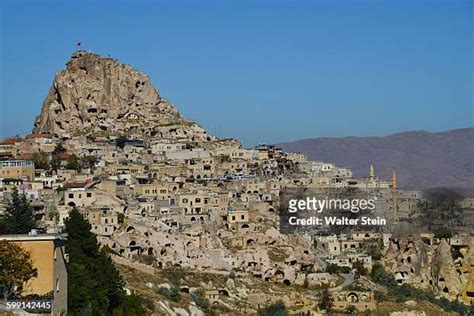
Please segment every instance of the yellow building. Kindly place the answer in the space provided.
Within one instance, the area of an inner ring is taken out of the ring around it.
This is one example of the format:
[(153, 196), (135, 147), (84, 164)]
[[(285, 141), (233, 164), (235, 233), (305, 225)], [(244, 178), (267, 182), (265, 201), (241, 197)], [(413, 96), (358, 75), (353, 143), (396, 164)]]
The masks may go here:
[(12, 178), (21, 179), (34, 180), (35, 171), (34, 162), (27, 160), (8, 160), (4, 161), (0, 161), (0, 177), (5, 178)]
[(30, 235), (1, 235), (0, 240), (4, 240), (18, 244), (24, 249), (30, 252), (33, 264), (37, 271), (37, 277), (31, 279), (25, 287), (24, 295), (37, 295), (46, 301), (51, 301), (51, 314), (56, 315), (67, 314), (67, 273), (66, 264), (68, 261), (68, 257), (65, 252), (66, 235), (48, 234), (44, 234), (36, 235), (32, 234)]
[[(166, 200), (170, 198), (171, 192), (177, 191), (178, 185), (174, 183), (170, 183), (164, 182), (155, 182), (157, 183), (144, 184), (140, 184), (135, 186), (135, 192), (139, 195), (145, 197), (156, 197), (160, 200)], [(170, 191), (170, 186), (172, 187)]]

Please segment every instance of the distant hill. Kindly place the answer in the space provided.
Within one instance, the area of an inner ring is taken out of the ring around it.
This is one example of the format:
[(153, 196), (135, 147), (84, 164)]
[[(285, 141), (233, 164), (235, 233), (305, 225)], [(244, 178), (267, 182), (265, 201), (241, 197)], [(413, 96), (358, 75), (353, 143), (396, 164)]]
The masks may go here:
[(286, 151), (306, 153), (312, 160), (334, 162), (338, 165), (350, 168), (354, 171), (355, 177), (367, 175), (370, 163), (374, 163), (376, 175), (381, 179), (389, 179), (393, 167), (397, 169), (398, 182), (402, 187), (422, 189), (435, 187), (456, 188), (474, 188), (474, 128), (464, 128), (444, 132), (432, 133), (424, 131), (416, 131), (404, 132), (382, 137), (353, 137), (331, 138), (315, 138), (277, 144)]

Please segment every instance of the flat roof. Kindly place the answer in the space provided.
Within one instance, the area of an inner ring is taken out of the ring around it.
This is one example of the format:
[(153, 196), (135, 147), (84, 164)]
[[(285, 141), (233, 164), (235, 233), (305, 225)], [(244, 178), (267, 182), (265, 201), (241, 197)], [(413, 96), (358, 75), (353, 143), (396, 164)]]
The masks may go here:
[(67, 234), (57, 234), (51, 233), (49, 234), (44, 234), (30, 235), (26, 234), (6, 235), (0, 235), (0, 240), (15, 241), (34, 241), (55, 240), (67, 240)]

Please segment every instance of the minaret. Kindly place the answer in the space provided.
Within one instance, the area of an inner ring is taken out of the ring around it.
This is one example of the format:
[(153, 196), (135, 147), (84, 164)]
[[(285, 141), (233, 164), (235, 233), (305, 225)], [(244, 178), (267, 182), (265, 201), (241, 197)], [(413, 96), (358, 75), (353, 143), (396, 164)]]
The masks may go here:
[(396, 221), (398, 220), (398, 214), (397, 195), (397, 188), (396, 171), (394, 167), (392, 170), (392, 180), (391, 178), (392, 186), (392, 206), (393, 216), (393, 220)]
[(370, 164), (369, 174), (368, 176), (369, 180), (373, 180), (375, 179), (374, 168), (373, 163)]

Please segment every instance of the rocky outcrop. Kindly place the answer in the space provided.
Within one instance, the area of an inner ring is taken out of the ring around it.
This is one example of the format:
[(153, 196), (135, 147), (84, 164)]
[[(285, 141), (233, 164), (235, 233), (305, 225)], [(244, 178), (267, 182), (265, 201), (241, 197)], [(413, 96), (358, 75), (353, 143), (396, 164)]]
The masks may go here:
[[(450, 300), (459, 299), (468, 304), (474, 301), (473, 294), (474, 284), (472, 275), (474, 274), (474, 248), (470, 246), (473, 240), (469, 237), (460, 244), (451, 244), (445, 239), (438, 240), (436, 243), (424, 243), (421, 238), (413, 235), (403, 237), (397, 236), (391, 238), (390, 243), (383, 259), (384, 264), (387, 270), (394, 274), (395, 278), (400, 284), (407, 283), (421, 289), (432, 290)], [(456, 247), (458, 247), (461, 256), (456, 255)]]
[(409, 236), (411, 237), (397, 238), (392, 238), (384, 258), (385, 265), (395, 276), (396, 280), (400, 283), (409, 283), (418, 286), (424, 287), (428, 285), (429, 264), (429, 260), (426, 246), (420, 238), (415, 236)]
[(194, 141), (211, 140), (205, 130), (195, 123), (182, 118), (175, 106), (161, 97), (158, 91), (152, 84), (148, 76), (134, 69), (129, 65), (119, 63), (117, 60), (82, 51), (78, 51), (73, 54), (65, 69), (58, 72), (43, 104), (41, 114), (37, 117), (33, 133), (49, 133), (58, 138), (67, 139), (77, 135), (99, 135), (103, 136), (130, 135), (142, 135), (159, 138), (184, 139)]
[(445, 239), (442, 239), (433, 256), (432, 263), (432, 277), (434, 284), (440, 292), (444, 293), (449, 298), (456, 298), (460, 291), (460, 284), (461, 286), (460, 278), (457, 272), (451, 253), (451, 248)]
[(464, 254), (464, 258), (461, 263), (461, 280), (462, 284), (461, 289), (461, 300), (466, 304), (474, 305), (474, 246), (470, 246)]

